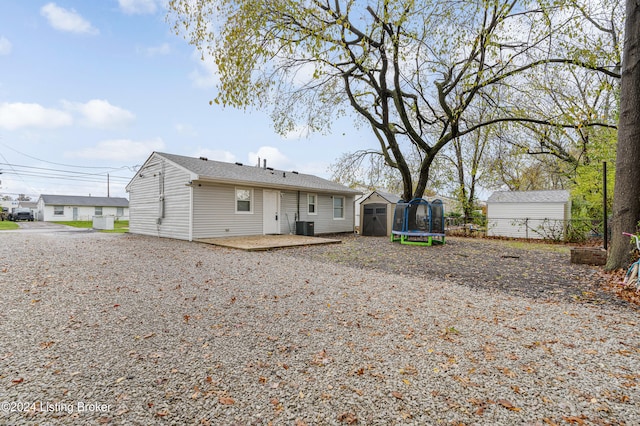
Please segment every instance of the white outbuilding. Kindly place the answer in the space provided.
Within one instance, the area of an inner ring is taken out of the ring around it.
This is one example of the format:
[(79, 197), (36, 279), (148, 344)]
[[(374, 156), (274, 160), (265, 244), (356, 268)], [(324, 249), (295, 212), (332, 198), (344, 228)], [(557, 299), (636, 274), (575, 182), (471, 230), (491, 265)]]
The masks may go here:
[(496, 191), (487, 199), (487, 235), (517, 238), (549, 239), (560, 240), (565, 238), (567, 229), (571, 218), (571, 202), (569, 190), (544, 190), (542, 191)]

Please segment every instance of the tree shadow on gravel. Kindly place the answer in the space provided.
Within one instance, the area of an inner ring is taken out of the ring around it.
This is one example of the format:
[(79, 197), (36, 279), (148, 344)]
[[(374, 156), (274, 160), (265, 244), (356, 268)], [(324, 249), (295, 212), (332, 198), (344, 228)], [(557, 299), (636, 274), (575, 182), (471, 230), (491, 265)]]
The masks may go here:
[(637, 309), (634, 305), (620, 299), (612, 292), (603, 290), (604, 279), (598, 267), (570, 264), (570, 255), (566, 247), (545, 245), (523, 244), (527, 248), (521, 248), (505, 241), (454, 237), (447, 238), (446, 244), (428, 247), (403, 245), (389, 241), (388, 237), (365, 237), (350, 234), (331, 236), (341, 240), (342, 244), (321, 245), (284, 249), (289, 256), (307, 258), (326, 263), (335, 263), (360, 268), (428, 279), (444, 280), (477, 289), (482, 289), (551, 302), (555, 301), (612, 305)]

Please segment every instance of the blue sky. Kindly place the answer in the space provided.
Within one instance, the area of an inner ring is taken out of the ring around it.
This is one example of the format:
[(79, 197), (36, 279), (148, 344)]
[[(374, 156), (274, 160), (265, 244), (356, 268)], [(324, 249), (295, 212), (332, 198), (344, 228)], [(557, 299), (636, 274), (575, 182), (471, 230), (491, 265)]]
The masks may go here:
[(110, 196), (127, 196), (124, 187), (135, 170), (154, 150), (190, 156), (205, 156), (214, 160), (255, 164), (258, 157), (267, 159), (270, 166), (329, 178), (328, 166), (344, 152), (375, 146), (373, 136), (365, 130), (358, 130), (349, 119), (337, 123), (329, 135), (303, 135), (299, 132), (283, 137), (275, 133), (267, 111), (241, 111), (208, 104), (215, 96), (215, 76), (212, 65), (202, 61), (198, 52), (183, 39), (172, 32), (162, 0), (58, 0), (54, 2), (27, 0), (3, 0), (0, 5), (0, 172), (0, 194), (16, 195), (24, 193), (36, 198), (40, 193), (107, 196), (107, 172), (110, 176)]

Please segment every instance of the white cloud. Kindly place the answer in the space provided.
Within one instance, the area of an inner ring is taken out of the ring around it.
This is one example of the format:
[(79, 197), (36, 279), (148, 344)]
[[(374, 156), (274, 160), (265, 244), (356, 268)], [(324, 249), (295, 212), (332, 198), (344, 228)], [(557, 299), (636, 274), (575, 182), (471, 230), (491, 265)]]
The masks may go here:
[(156, 12), (157, 8), (157, 0), (118, 0), (120, 8), (123, 13), (131, 15), (134, 14), (152, 14)]
[(0, 103), (0, 127), (9, 130), (14, 130), (25, 127), (54, 128), (68, 126), (73, 123), (73, 117), (67, 112), (50, 108), (46, 108), (38, 104), (32, 103), (6, 103)]
[(53, 28), (62, 31), (95, 35), (99, 33), (99, 30), (92, 26), (90, 22), (85, 19), (73, 9), (66, 9), (58, 6), (54, 3), (48, 3), (40, 9), (41, 15), (45, 17)]
[(92, 127), (104, 129), (113, 128), (120, 128), (132, 123), (135, 119), (135, 115), (129, 111), (111, 104), (105, 100), (94, 99), (86, 103), (82, 103), (63, 101), (63, 105), (70, 110), (79, 112), (83, 117), (83, 124)]
[(149, 47), (145, 49), (145, 53), (146, 55), (151, 57), (161, 55), (166, 55), (170, 53), (171, 51), (170, 45), (167, 43), (163, 43), (162, 45)]
[(194, 157), (204, 157), (210, 160), (220, 161), (233, 163), (237, 161), (235, 155), (228, 151), (220, 150), (215, 150), (204, 148), (199, 148), (194, 155)]
[(267, 146), (261, 146), (256, 153), (252, 152), (248, 153), (248, 164), (258, 165), (258, 157), (260, 160), (260, 165), (262, 166), (265, 159), (267, 160), (267, 167), (271, 167), (282, 170), (290, 170), (295, 169), (295, 164), (277, 149), (278, 148)]
[(282, 138), (288, 140), (296, 140), (305, 138), (309, 136), (310, 132), (309, 126), (305, 125), (301, 126), (298, 126), (284, 135), (283, 134)]
[(164, 142), (160, 137), (155, 139), (144, 141), (135, 141), (128, 139), (118, 139), (101, 141), (93, 147), (86, 148), (76, 151), (64, 153), (66, 157), (77, 158), (107, 160), (123, 162), (142, 161), (149, 156), (152, 151), (161, 151), (166, 147)]
[(189, 124), (178, 123), (174, 125), (174, 127), (175, 131), (180, 134), (193, 137), (198, 136), (198, 132), (196, 130), (193, 126)]
[(0, 36), (0, 55), (7, 55), (11, 53), (12, 49), (12, 45), (11, 43), (6, 37), (2, 36), (1, 38)]
[(192, 60), (197, 61), (198, 67), (189, 74), (189, 78), (191, 79), (195, 87), (206, 89), (214, 88), (219, 83), (218, 69), (212, 57), (205, 53), (195, 50), (192, 55)]

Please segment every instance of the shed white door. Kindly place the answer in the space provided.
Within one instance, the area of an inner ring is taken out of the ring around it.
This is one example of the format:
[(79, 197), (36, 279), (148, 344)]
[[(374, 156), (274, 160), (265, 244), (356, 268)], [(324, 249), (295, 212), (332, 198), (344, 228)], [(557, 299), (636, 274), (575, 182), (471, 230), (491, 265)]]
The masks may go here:
[(263, 190), (263, 234), (280, 234), (279, 216), (280, 196), (280, 192), (271, 190)]

